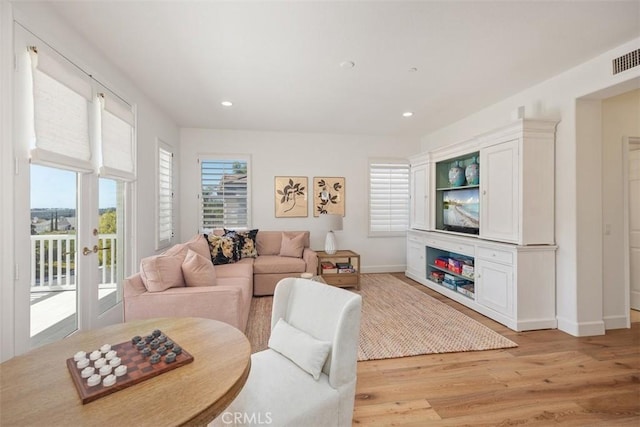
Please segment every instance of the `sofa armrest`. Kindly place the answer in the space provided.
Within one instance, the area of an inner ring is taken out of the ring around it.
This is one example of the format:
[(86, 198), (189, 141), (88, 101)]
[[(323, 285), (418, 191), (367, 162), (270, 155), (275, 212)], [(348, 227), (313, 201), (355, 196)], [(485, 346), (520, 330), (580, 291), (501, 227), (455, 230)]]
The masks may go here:
[(134, 297), (141, 294), (147, 292), (146, 288), (141, 278), (140, 272), (129, 277), (124, 280), (123, 291), (125, 298), (130, 297)]
[(315, 251), (309, 248), (305, 248), (303, 251), (303, 255), (302, 257), (306, 264), (306, 268), (305, 272), (314, 274), (317, 274), (318, 261), (317, 254)]
[(140, 319), (146, 319), (158, 317), (199, 317), (223, 321), (241, 330), (245, 329), (241, 313), (238, 309), (242, 304), (242, 288), (235, 286), (215, 286), (169, 288), (162, 292), (145, 292), (139, 295), (125, 296), (124, 302), (125, 308), (125, 321)]

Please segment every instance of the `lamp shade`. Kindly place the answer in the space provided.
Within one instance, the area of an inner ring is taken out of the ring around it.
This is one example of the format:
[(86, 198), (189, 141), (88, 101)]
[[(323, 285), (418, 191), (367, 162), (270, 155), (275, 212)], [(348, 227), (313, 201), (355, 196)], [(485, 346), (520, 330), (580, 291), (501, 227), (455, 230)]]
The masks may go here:
[(324, 228), (328, 231), (341, 231), (343, 228), (343, 218), (341, 215), (329, 214), (323, 214), (319, 216), (323, 221)]

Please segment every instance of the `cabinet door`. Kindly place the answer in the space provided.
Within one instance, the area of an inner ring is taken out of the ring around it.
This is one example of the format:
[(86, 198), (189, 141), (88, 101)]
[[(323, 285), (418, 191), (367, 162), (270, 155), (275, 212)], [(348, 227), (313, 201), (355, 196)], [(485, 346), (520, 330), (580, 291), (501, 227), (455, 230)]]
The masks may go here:
[(491, 262), (476, 258), (475, 267), (476, 302), (494, 310), (509, 317), (513, 317), (513, 266)]
[(407, 273), (409, 273), (423, 279), (426, 278), (425, 244), (419, 239), (412, 236), (408, 236), (407, 241)]
[(481, 188), (480, 213), (480, 236), (489, 239), (512, 242), (518, 242), (519, 232), (519, 212), (518, 208), (519, 190), (518, 139), (483, 148), (480, 152), (480, 184)]
[(428, 185), (428, 165), (418, 165), (411, 168), (411, 198), (410, 227), (416, 229), (427, 230), (429, 225), (429, 208)]

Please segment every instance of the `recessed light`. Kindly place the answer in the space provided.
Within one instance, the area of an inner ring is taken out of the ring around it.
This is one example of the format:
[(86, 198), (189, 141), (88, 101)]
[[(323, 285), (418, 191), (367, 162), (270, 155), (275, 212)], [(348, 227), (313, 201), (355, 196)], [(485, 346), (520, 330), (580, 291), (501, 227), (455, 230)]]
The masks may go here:
[(344, 61), (340, 63), (340, 67), (343, 68), (347, 69), (354, 68), (355, 66), (355, 62), (351, 61)]
[(404, 117), (409, 117), (413, 116), (414, 113), (409, 111), (405, 112), (401, 115)]
[(418, 70), (418, 68), (416, 67), (412, 67), (408, 69), (408, 72), (417, 72)]
[(222, 101), (221, 104), (222, 106), (226, 107), (230, 107), (234, 104), (230, 101)]

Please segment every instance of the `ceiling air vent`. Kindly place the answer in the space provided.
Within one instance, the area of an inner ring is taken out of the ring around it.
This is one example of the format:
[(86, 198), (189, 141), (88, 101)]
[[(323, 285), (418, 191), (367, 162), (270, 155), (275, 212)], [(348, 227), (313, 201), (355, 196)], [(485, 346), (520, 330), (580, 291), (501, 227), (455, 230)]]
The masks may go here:
[(614, 75), (640, 65), (640, 49), (637, 49), (613, 60), (613, 73)]

